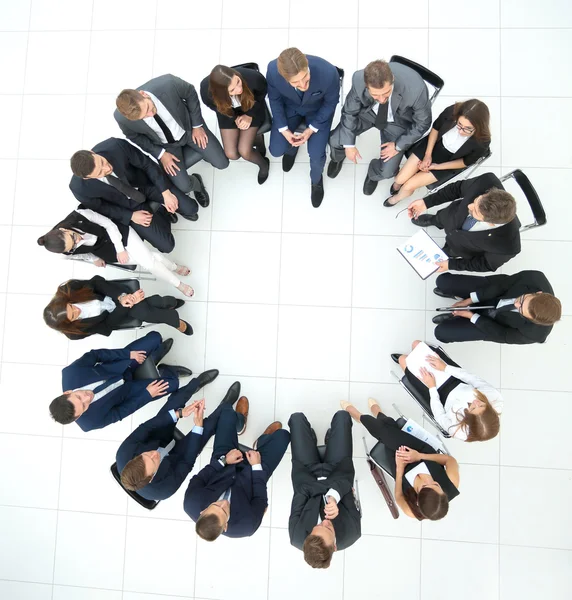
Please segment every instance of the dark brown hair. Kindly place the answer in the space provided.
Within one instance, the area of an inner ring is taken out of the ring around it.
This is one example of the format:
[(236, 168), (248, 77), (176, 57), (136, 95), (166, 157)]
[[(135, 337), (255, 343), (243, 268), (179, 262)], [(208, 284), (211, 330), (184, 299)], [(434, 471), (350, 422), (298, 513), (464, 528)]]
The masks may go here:
[(548, 326), (552, 325), (561, 319), (562, 308), (560, 300), (551, 294), (547, 293), (536, 293), (530, 300), (528, 306), (528, 310), (531, 316), (531, 320), (536, 324)]
[(206, 541), (214, 541), (224, 532), (224, 526), (216, 514), (211, 513), (209, 514), (202, 515), (197, 519), (195, 528), (197, 535)]
[(144, 459), (140, 454), (127, 463), (121, 473), (121, 483), (126, 490), (136, 491), (147, 485), (152, 479), (153, 475), (146, 475)]
[(334, 546), (328, 546), (320, 535), (309, 534), (305, 540), (303, 546), (304, 559), (312, 568), (329, 568), (334, 551)]
[(516, 217), (516, 203), (514, 197), (504, 190), (496, 188), (492, 188), (480, 197), (479, 204), (479, 210), (486, 222), (497, 224), (505, 224), (510, 222)]
[(76, 420), (75, 412), (75, 408), (72, 402), (68, 398), (68, 394), (63, 394), (52, 401), (49, 406), (49, 410), (52, 418), (57, 422), (64, 425), (70, 424)]
[(79, 280), (71, 280), (60, 285), (56, 293), (45, 308), (43, 313), (44, 321), (49, 327), (65, 334), (70, 334), (76, 336), (85, 336), (84, 327), (81, 320), (70, 321), (67, 316), (67, 305), (72, 304), (86, 302), (96, 299), (94, 292), (88, 287), (81, 287), (78, 289), (72, 289), (71, 283), (77, 283)]
[(240, 96), (241, 106), (242, 111), (246, 112), (252, 108), (255, 102), (253, 94), (246, 82), (241, 76), (239, 72), (223, 65), (216, 65), (211, 72), (209, 79), (209, 91), (212, 97), (218, 112), (230, 117), (234, 115), (232, 108), (232, 104), (228, 90), (234, 76), (238, 76), (241, 79), (243, 92)]
[(300, 72), (308, 69), (308, 62), (307, 58), (298, 48), (292, 47), (281, 52), (277, 60), (277, 69), (281, 76), (288, 81), (294, 77)]
[(457, 121), (459, 117), (463, 117), (470, 121), (475, 130), (472, 135), (474, 139), (480, 142), (488, 142), (491, 140), (490, 125), (490, 113), (486, 104), (477, 99), (472, 99), (461, 102), (458, 102), (454, 105), (453, 118)]
[(64, 253), (65, 249), (65, 236), (64, 232), (59, 229), (52, 229), (43, 236), (39, 237), (37, 241), (38, 245), (45, 247), (48, 251), (59, 254)]
[(141, 118), (141, 103), (144, 97), (137, 90), (131, 89), (123, 89), (116, 99), (116, 106), (119, 112), (129, 120), (137, 120)]
[(408, 487), (404, 492), (404, 497), (415, 518), (420, 521), (427, 519), (435, 521), (444, 518), (448, 512), (449, 502), (448, 498), (444, 492), (439, 492), (433, 488), (425, 487), (420, 490), (418, 495), (413, 487)]
[(490, 440), (498, 435), (500, 427), (500, 422), (499, 415), (482, 392), (475, 389), (474, 391), (476, 398), (485, 403), (485, 410), (480, 414), (475, 414), (465, 409), (463, 418), (459, 420), (457, 430), (461, 428), (467, 437), (466, 442), (483, 441)]
[(381, 89), (387, 84), (393, 84), (394, 80), (394, 76), (388, 63), (383, 60), (376, 60), (369, 63), (364, 70), (364, 79), (366, 86), (370, 86), (377, 89)]
[(95, 169), (95, 162), (93, 152), (86, 150), (82, 150), (75, 152), (71, 158), (70, 163), (71, 169), (74, 175), (84, 178), (88, 177)]

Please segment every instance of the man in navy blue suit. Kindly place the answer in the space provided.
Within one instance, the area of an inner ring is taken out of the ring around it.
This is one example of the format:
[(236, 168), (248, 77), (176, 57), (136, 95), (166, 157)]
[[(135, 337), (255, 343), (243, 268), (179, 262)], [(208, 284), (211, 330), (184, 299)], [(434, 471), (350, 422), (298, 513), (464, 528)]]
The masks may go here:
[(162, 342), (161, 334), (154, 331), (121, 349), (103, 349), (91, 350), (62, 370), (62, 386), (64, 393), (52, 401), (49, 408), (52, 418), (60, 424), (69, 424), (75, 421), (84, 432), (105, 427), (128, 416), (155, 398), (163, 396), (177, 390), (179, 385), (178, 377), (190, 376), (192, 372), (186, 368), (162, 365), (158, 368), (161, 378), (157, 380), (133, 380), (133, 371), (150, 356), (157, 365), (172, 347), (172, 339)]
[[(218, 408), (203, 421), (205, 404), (203, 399), (184, 406), (191, 396), (218, 376), (218, 370), (208, 370), (171, 395), (169, 399), (156, 416), (137, 427), (121, 445), (116, 455), (117, 467), (121, 475), (121, 482), (126, 489), (137, 491), (139, 495), (149, 500), (163, 500), (171, 496), (177, 491), (192, 469), (197, 457), (215, 431), (218, 420), (223, 404), (233, 405), (238, 399), (240, 391), (240, 383), (236, 382), (231, 386)], [(194, 428), (181, 440), (175, 443), (174, 434), (179, 419), (194, 416)]]
[[(339, 101), (340, 80), (337, 68), (322, 58), (304, 54), (296, 48), (290, 48), (283, 51), (276, 60), (271, 61), (268, 66), (267, 75), (268, 93), (273, 119), (270, 141), (270, 151), (273, 156), (283, 156), (283, 169), (286, 173), (292, 169), (299, 146), (307, 142), (310, 159), (311, 197), (313, 207), (319, 207), (323, 199), (324, 192), (322, 175), (326, 159), (326, 147), (336, 106)], [(303, 121), (306, 127), (301, 134), (295, 131)]]
[(205, 541), (214, 541), (221, 535), (237, 538), (251, 536), (256, 532), (260, 525), (268, 505), (267, 482), (282, 458), (290, 442), (290, 435), (279, 422), (273, 422), (255, 442), (254, 449), (243, 453), (238, 447), (237, 428), (241, 434), (245, 430), (248, 411), (248, 398), (241, 397), (234, 412), (229, 404), (222, 405), (216, 429), (214, 447), (210, 463), (191, 479), (184, 500), (184, 510), (196, 524), (196, 533)]

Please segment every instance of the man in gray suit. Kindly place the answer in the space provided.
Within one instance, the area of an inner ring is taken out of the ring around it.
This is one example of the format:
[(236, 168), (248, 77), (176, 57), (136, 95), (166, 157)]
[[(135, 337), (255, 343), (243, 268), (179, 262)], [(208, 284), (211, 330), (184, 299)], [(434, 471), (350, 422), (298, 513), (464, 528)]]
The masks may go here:
[(226, 168), (229, 162), (220, 143), (206, 126), (202, 117), (198, 96), (193, 85), (171, 74), (166, 74), (150, 80), (136, 89), (124, 89), (116, 99), (117, 109), (114, 113), (114, 117), (125, 136), (159, 161), (176, 187), (188, 195), (192, 190), (198, 203), (204, 207), (209, 205), (209, 197), (200, 175), (189, 175), (186, 170), (202, 158), (219, 170)]
[(343, 106), (340, 123), (330, 136), (331, 159), (327, 173), (330, 178), (334, 178), (339, 174), (345, 157), (357, 164), (357, 159), (361, 157), (356, 146), (356, 137), (373, 126), (380, 130), (381, 144), (380, 158), (373, 159), (370, 163), (363, 190), (364, 194), (370, 195), (375, 191), (378, 181), (396, 176), (403, 153), (419, 139), (429, 129), (432, 120), (431, 107), (426, 85), (421, 76), (411, 69), (398, 63), (388, 63), (382, 60), (377, 60), (368, 64), (365, 69), (355, 72), (352, 79), (352, 87)]

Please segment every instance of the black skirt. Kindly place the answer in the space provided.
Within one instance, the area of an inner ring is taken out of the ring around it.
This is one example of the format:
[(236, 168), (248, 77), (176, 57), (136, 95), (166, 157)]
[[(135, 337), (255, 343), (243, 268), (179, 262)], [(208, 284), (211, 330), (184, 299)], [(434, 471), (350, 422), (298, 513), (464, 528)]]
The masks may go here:
[[(239, 129), (235, 123), (235, 119), (239, 116), (245, 114), (240, 107), (238, 108), (233, 108), (234, 117), (229, 117), (218, 112), (216, 113), (220, 130), (221, 129)], [(252, 117), (251, 128), (259, 128), (264, 122), (265, 118), (265, 109), (261, 102), (255, 102), (254, 106), (248, 111)]]
[[(435, 145), (432, 155), (432, 161), (437, 164), (441, 164), (450, 161), (453, 154), (448, 150), (444, 146), (441, 138)], [(418, 160), (423, 160), (427, 147), (429, 136), (425, 136), (410, 148), (408, 152), (408, 158), (412, 153), (420, 159)], [(446, 170), (433, 170), (429, 172), (434, 175), (438, 182), (449, 178), (459, 173), (463, 169), (448, 169)]]

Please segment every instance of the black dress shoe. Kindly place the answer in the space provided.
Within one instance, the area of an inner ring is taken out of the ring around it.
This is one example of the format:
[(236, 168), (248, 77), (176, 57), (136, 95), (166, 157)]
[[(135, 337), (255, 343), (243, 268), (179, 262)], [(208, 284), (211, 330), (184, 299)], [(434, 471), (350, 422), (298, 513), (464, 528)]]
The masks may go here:
[(241, 387), (240, 382), (236, 381), (229, 388), (226, 394), (222, 400), (221, 400), (220, 404), (228, 404), (233, 405), (238, 399), (240, 395)]
[(163, 341), (155, 358), (155, 364), (158, 365), (169, 352), (171, 350), (173, 343), (173, 338), (168, 338)]
[(363, 194), (368, 196), (372, 195), (376, 189), (379, 181), (375, 181), (369, 178), (369, 176), (366, 176), (363, 187)]
[(187, 322), (181, 319), (186, 325), (187, 326), (185, 330), (185, 331), (181, 332), (185, 335), (190, 336), (194, 333), (191, 325)]
[(445, 298), (452, 299), (457, 299), (457, 296), (453, 295), (447, 294), (441, 290), (437, 287), (433, 288), (433, 293), (438, 296)]
[(297, 153), (297, 148), (295, 154), (284, 154), (282, 158), (282, 167), (284, 172), (289, 172), (292, 168), (295, 162), (296, 157)]
[(432, 318), (432, 322), (437, 325), (449, 320), (455, 318), (452, 314), (439, 314)]
[(401, 355), (402, 354), (396, 353), (391, 353), (390, 355), (392, 360), (397, 364), (399, 364), (399, 359)]
[(199, 205), (205, 208), (209, 206), (210, 200), (209, 195), (204, 185), (202, 178), (200, 174), (194, 173), (196, 174), (191, 175), (198, 180), (200, 185), (199, 190), (194, 191), (194, 196)]
[(175, 309), (177, 309), (181, 308), (185, 305), (185, 301), (180, 299), (176, 299)]
[(199, 218), (198, 212), (194, 214), (190, 215), (182, 215), (186, 220), (193, 221), (193, 222), (198, 220)]
[(167, 218), (171, 224), (177, 223), (178, 222), (178, 218), (176, 214), (175, 213), (171, 213), (167, 211), (165, 211)]
[(324, 195), (323, 180), (323, 176), (318, 183), (311, 185), (311, 198), (312, 206), (316, 208), (320, 206), (322, 202)]
[(166, 377), (163, 374), (166, 368), (170, 369), (176, 373), (178, 378), (188, 377), (192, 376), (192, 371), (185, 367), (174, 365), (161, 364), (158, 368), (159, 374), (162, 378)]
[(338, 162), (333, 160), (330, 160), (330, 162), (328, 166), (327, 173), (328, 177), (333, 178), (337, 177), (341, 170), (343, 165), (343, 160)]
[(210, 384), (212, 382), (217, 378), (219, 374), (219, 370), (215, 369), (211, 369), (203, 372), (198, 376), (197, 380), (198, 386), (196, 391), (197, 391), (206, 385)]
[(266, 168), (264, 169), (259, 167), (259, 171), (257, 180), (259, 185), (262, 185), (268, 179), (269, 173), (269, 169), (270, 163), (269, 159), (265, 158)]
[(435, 215), (426, 214), (422, 214), (415, 219), (411, 219), (411, 221), (414, 225), (422, 227), (436, 226)]

